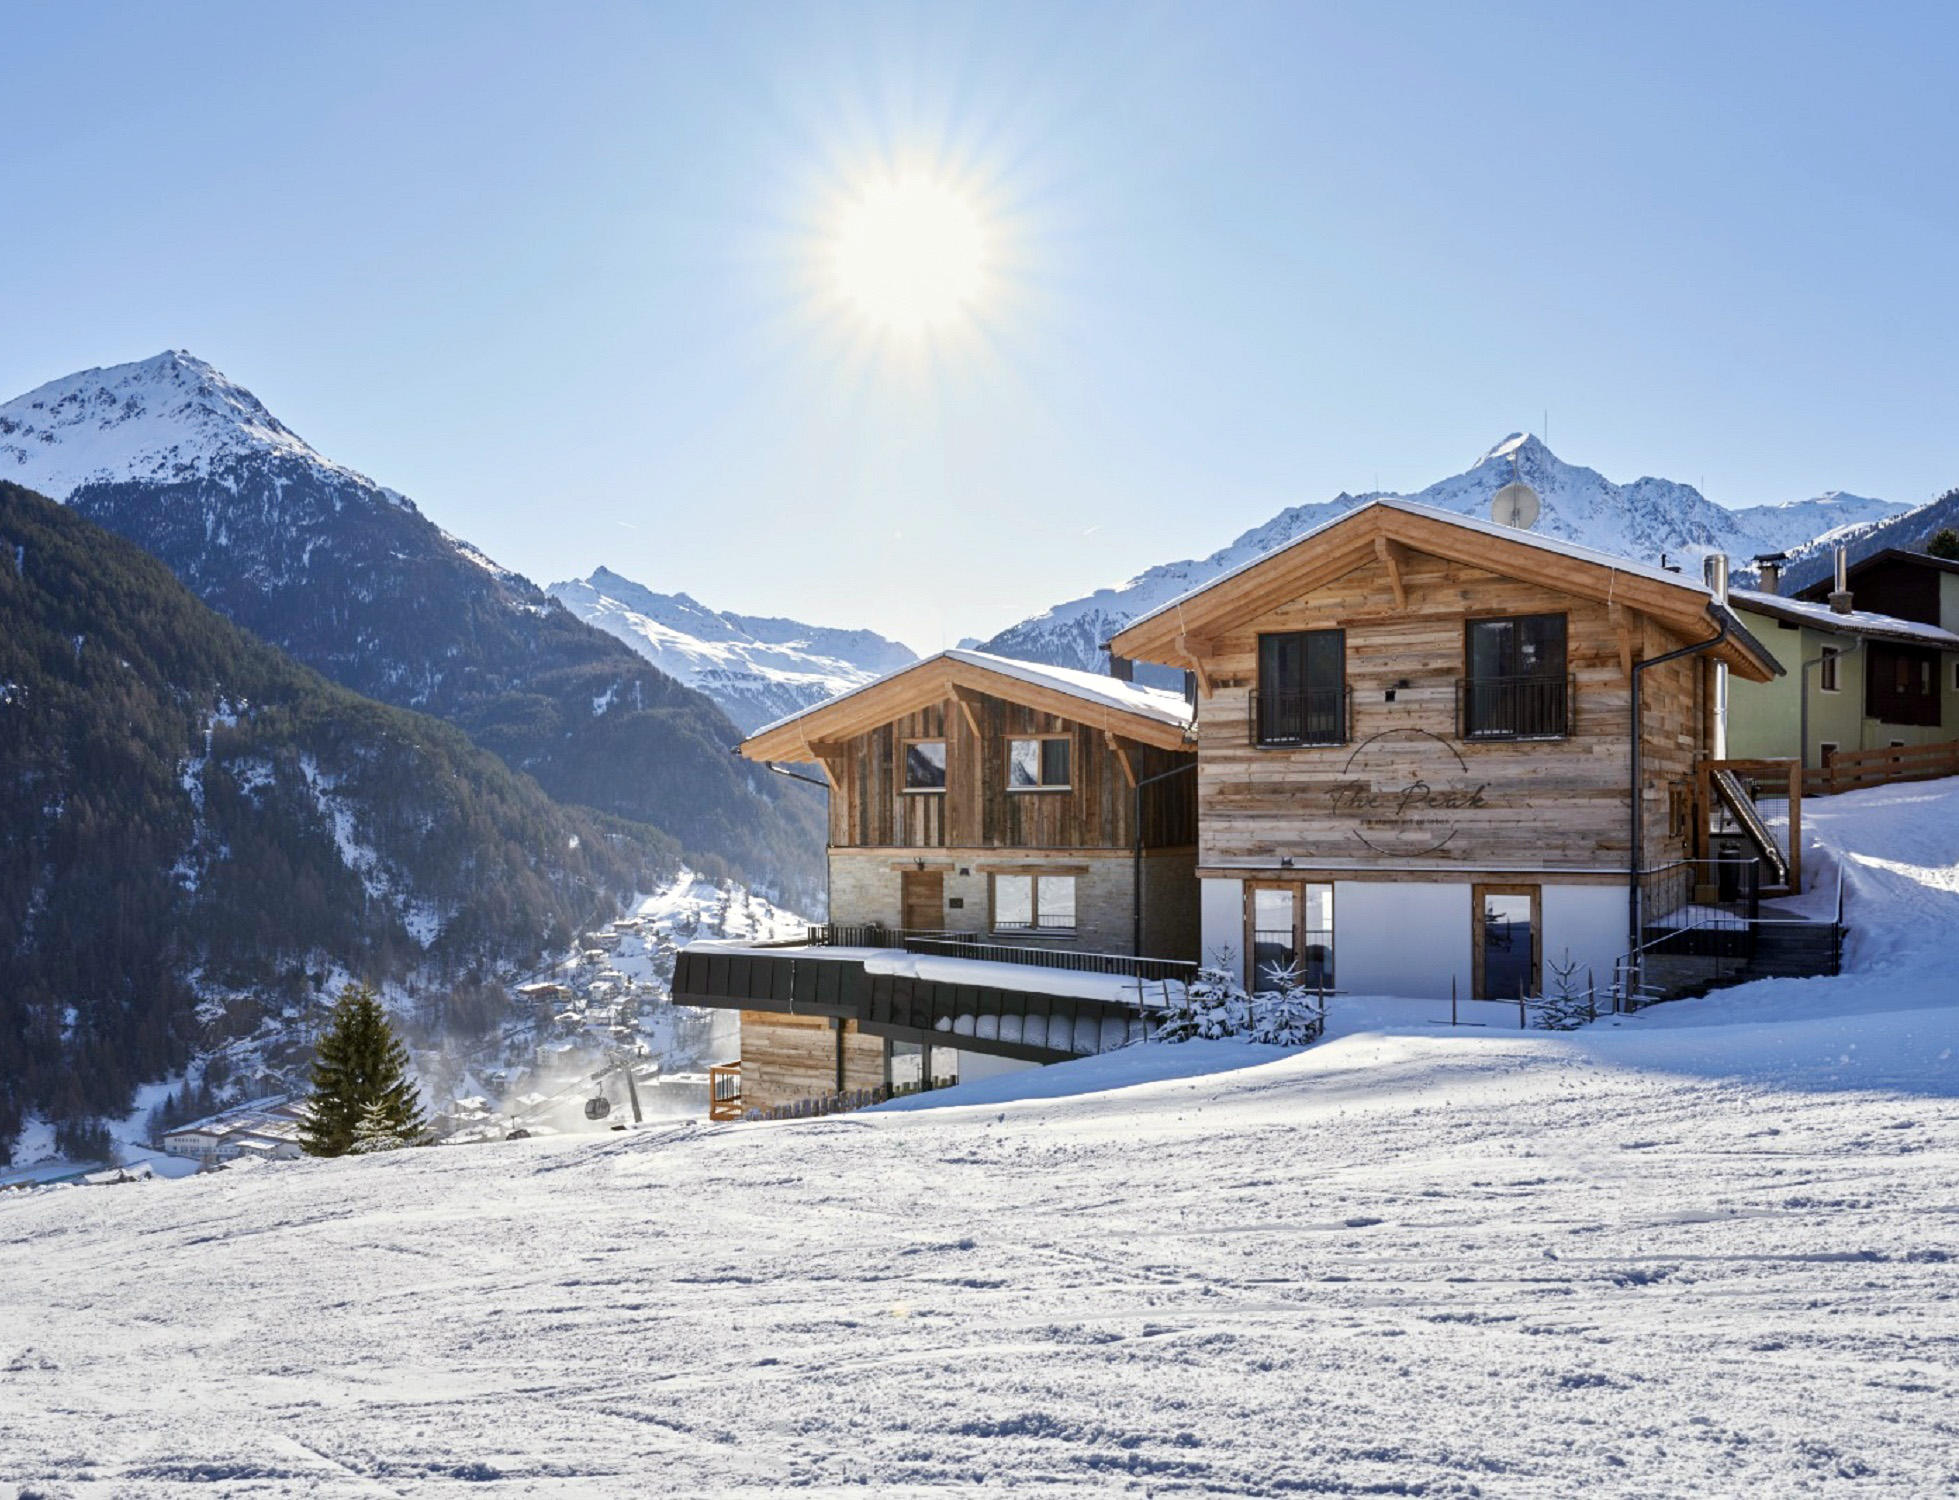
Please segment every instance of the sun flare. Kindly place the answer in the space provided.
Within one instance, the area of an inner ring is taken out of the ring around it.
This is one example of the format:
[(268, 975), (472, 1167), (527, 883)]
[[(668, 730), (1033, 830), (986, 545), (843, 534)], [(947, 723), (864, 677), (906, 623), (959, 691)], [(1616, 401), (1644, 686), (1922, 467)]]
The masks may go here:
[(870, 322), (892, 333), (915, 335), (952, 322), (971, 309), (981, 293), (987, 250), (978, 215), (964, 195), (941, 182), (913, 174), (876, 183), (855, 196), (842, 213), (833, 262), (839, 293)]

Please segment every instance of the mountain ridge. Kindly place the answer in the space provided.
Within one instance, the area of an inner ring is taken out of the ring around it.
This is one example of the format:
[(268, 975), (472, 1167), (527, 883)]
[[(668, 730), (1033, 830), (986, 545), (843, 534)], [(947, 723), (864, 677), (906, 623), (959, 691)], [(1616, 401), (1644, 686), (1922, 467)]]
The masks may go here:
[(437, 525), (403, 495), (317, 453), (244, 388), (182, 350), (61, 378), (0, 406), (0, 477), (28, 484), (160, 557), (199, 597), (230, 619), (361, 695), (444, 718), (561, 801), (646, 823), (678, 837), (698, 868), (742, 874), (767, 892), (806, 905), (821, 888), (821, 802), (729, 754), (741, 733), (712, 700), (671, 678), (608, 633), (589, 627), (523, 577)]
[(1096, 670), (1107, 666), (1104, 644), (1130, 620), (1376, 497), (1405, 498), (1461, 514), (1484, 516), (1496, 491), (1515, 477), (1537, 489), (1544, 506), (1535, 530), (1627, 556), (1655, 560), (1664, 555), (1690, 559), (1717, 549), (1742, 559), (1763, 551), (1785, 550), (1790, 536), (1814, 520), (1842, 526), (1841, 516), (1864, 518), (1873, 506), (1893, 515), (1904, 508), (1838, 491), (1822, 497), (1732, 511), (1713, 503), (1692, 486), (1649, 476), (1618, 485), (1592, 469), (1563, 462), (1534, 435), (1514, 432), (1482, 454), (1469, 468), (1407, 496), (1372, 490), (1289, 507), (1206, 556), (1157, 565), (1116, 586), (1068, 600), (997, 633), (981, 649), (1053, 664)]
[(744, 732), (858, 686), (918, 659), (912, 649), (869, 630), (814, 626), (788, 619), (714, 610), (685, 593), (661, 594), (604, 566), (582, 579), (550, 584), (546, 591), (582, 620), (615, 636), (669, 675), (713, 698)]

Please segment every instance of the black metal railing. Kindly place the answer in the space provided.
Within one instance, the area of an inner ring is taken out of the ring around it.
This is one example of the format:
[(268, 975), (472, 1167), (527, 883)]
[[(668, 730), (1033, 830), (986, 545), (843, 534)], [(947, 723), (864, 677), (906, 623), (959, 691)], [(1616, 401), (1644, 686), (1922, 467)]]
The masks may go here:
[(827, 923), (810, 927), (804, 939), (771, 946), (812, 946), (837, 947), (900, 948), (911, 937), (955, 937), (959, 935), (948, 929), (909, 929), (877, 923)]
[(1250, 720), (1254, 743), (1262, 747), (1278, 747), (1345, 744), (1349, 739), (1349, 691), (1344, 687), (1300, 692), (1253, 692), (1250, 696)]
[(1509, 677), (1472, 677), (1457, 679), (1457, 712), (1459, 737), (1468, 740), (1556, 739), (1570, 734), (1570, 712), (1573, 694), (1571, 677), (1513, 676)]
[(1077, 951), (1072, 949), (985, 941), (977, 933), (908, 937), (903, 944), (906, 951), (923, 955), (937, 955), (1156, 981), (1169, 980), (1186, 983), (1195, 977), (1198, 965), (1192, 961)]

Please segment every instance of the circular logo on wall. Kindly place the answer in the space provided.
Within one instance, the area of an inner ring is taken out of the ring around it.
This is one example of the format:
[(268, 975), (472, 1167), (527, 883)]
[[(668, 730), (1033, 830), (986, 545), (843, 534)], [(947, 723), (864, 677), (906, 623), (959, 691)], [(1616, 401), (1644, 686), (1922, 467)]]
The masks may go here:
[(1348, 820), (1354, 837), (1374, 853), (1407, 858), (1436, 852), (1448, 845), (1458, 832), (1460, 812), (1485, 807), (1487, 783), (1471, 784), (1466, 763), (1452, 744), (1427, 730), (1399, 728), (1378, 733), (1354, 747), (1343, 769), (1343, 779), (1328, 791), (1334, 816)]

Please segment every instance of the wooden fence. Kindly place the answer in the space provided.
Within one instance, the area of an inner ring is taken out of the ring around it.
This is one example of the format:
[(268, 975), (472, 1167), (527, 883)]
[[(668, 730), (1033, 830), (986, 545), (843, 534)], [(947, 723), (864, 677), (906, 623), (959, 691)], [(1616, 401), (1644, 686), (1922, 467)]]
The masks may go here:
[(1959, 740), (1928, 745), (1831, 753), (1824, 767), (1803, 772), (1803, 788), (1809, 795), (1828, 795), (1868, 786), (1959, 775)]

